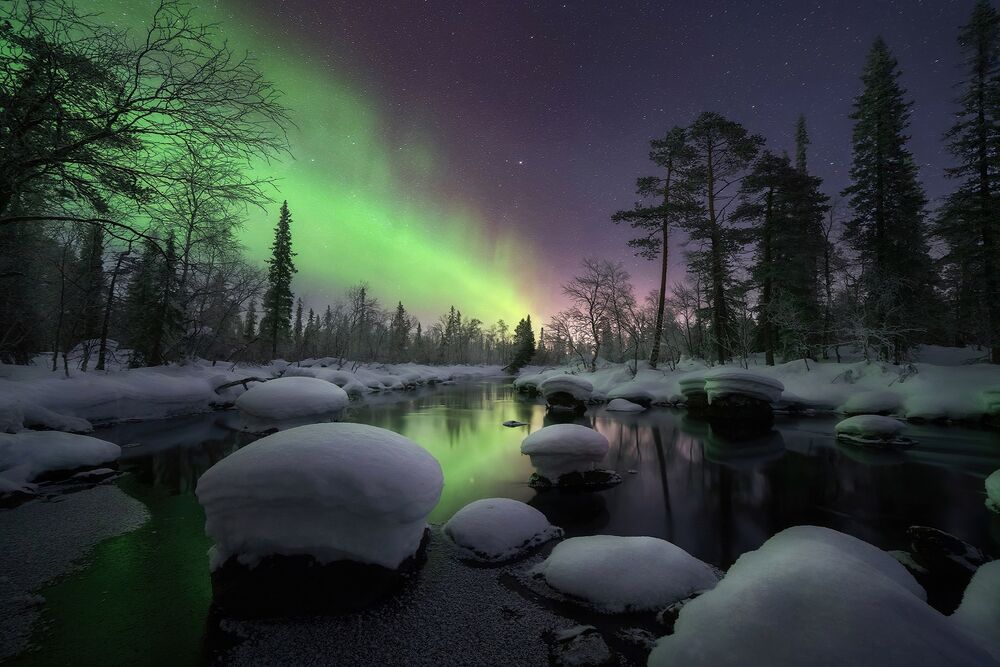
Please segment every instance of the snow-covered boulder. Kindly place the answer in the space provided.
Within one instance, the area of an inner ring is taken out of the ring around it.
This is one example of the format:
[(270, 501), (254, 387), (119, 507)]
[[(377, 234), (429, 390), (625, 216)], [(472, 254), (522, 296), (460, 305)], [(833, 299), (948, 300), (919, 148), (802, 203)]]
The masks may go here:
[(533, 569), (533, 574), (543, 578), (549, 586), (573, 599), (577, 599), (603, 612), (614, 613), (657, 610), (697, 593), (714, 587), (719, 580), (713, 568), (670, 542), (654, 537), (624, 537), (599, 535), (571, 538), (558, 544), (547, 559)]
[(610, 444), (605, 436), (593, 429), (577, 424), (555, 424), (538, 430), (526, 437), (521, 444), (521, 453), (530, 457), (532, 465), (540, 475), (554, 482), (561, 476), (568, 473), (589, 471), (604, 458), (610, 448)]
[(372, 391), (352, 373), (346, 370), (317, 366), (303, 367), (289, 366), (282, 377), (312, 377), (332, 383), (343, 389), (350, 396), (360, 397)]
[(442, 470), (434, 457), (416, 443), (394, 432), (372, 426), (348, 423), (321, 423), (289, 429), (257, 440), (216, 463), (199, 480), (196, 493), (206, 513), (206, 533), (213, 539), (212, 566), (215, 570), (233, 556), (248, 565), (270, 555), (307, 555), (322, 563), (347, 560), (394, 569), (417, 551), (424, 533), (426, 519), (439, 500), (443, 484)]
[(847, 418), (837, 423), (835, 429), (838, 438), (857, 444), (875, 446), (907, 446), (913, 443), (900, 435), (904, 427), (902, 422), (894, 418), (877, 415), (864, 414)]
[(979, 665), (994, 664), (989, 655), (950, 620), (925, 602), (923, 589), (891, 555), (853, 537), (824, 528), (800, 525), (778, 533), (757, 550), (742, 555), (716, 587), (683, 606), (671, 635), (661, 638), (648, 658), (649, 667), (684, 665), (827, 665), (894, 666)]
[(1000, 513), (1000, 468), (989, 475), (985, 481), (985, 487), (987, 496), (986, 503), (987, 507), (995, 512)]
[(0, 434), (0, 497), (6, 495), (35, 493), (34, 482), (40, 479), (71, 475), (82, 470), (100, 468), (117, 461), (122, 449), (116, 444), (88, 436), (52, 431), (24, 431), (16, 434)]
[(958, 626), (973, 636), (981, 646), (990, 652), (994, 659), (1000, 662), (1000, 561), (993, 561), (979, 567), (966, 588), (960, 605), (951, 617)]
[(346, 392), (335, 384), (314, 377), (282, 377), (254, 385), (236, 400), (235, 405), (242, 412), (256, 419), (276, 422), (320, 416), (336, 416), (349, 404), (349, 398)]
[(748, 371), (727, 369), (708, 373), (704, 377), (704, 389), (709, 404), (714, 403), (720, 399), (733, 396), (752, 398), (771, 404), (775, 403), (780, 400), (784, 385), (778, 380), (761, 374)]
[(551, 525), (540, 511), (522, 502), (505, 498), (490, 498), (475, 501), (459, 510), (443, 527), (444, 534), (452, 540), (467, 557), (486, 562), (502, 562), (522, 555), (534, 547), (562, 535), (562, 529)]
[(643, 412), (646, 408), (640, 404), (634, 403), (623, 398), (614, 398), (606, 406), (606, 411), (621, 412)]
[(513, 381), (513, 385), (516, 390), (520, 392), (532, 394), (537, 393), (539, 385), (546, 379), (554, 375), (561, 374), (557, 369), (547, 369), (534, 373), (524, 373), (520, 375)]
[(902, 406), (902, 398), (897, 393), (876, 390), (852, 393), (840, 407), (840, 411), (848, 415), (888, 415), (898, 412)]
[(553, 408), (572, 409), (582, 413), (585, 409), (585, 404), (591, 397), (594, 388), (590, 381), (580, 376), (567, 374), (549, 376), (538, 385), (538, 390), (545, 398), (548, 405)]

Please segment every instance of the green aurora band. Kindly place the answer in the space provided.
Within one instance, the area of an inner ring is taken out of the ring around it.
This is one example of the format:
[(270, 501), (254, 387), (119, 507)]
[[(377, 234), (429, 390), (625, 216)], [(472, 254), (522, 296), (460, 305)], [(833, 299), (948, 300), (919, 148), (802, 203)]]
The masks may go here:
[[(219, 33), (238, 54), (247, 50), (265, 76), (278, 85), (295, 126), (288, 128), (292, 157), (254, 167), (257, 176), (278, 178), (276, 202), (268, 211), (249, 210), (241, 238), (252, 259), (262, 262), (267, 258), (281, 199), (288, 201), (293, 220), (292, 231), (298, 273), (295, 288), (309, 306), (320, 310), (343, 295), (344, 288), (364, 280), (387, 308), (399, 300), (426, 323), (452, 305), (488, 324), (501, 317), (511, 325), (529, 312), (538, 323), (542, 304), (531, 285), (545, 284), (534, 275), (534, 258), (504, 232), (492, 232), (474, 209), (453, 201), (434, 202), (429, 195), (445, 171), (426, 139), (409, 136), (393, 144), (377, 101), (362, 99), (347, 81), (327, 68), (294, 38), (267, 27), (267, 17), (252, 17), (236, 2), (229, 2), (224, 10), (216, 3), (194, 4), (198, 21), (217, 24)], [(97, 7), (105, 20), (140, 30), (155, 6), (150, 0), (102, 0), (78, 5), (82, 8)]]

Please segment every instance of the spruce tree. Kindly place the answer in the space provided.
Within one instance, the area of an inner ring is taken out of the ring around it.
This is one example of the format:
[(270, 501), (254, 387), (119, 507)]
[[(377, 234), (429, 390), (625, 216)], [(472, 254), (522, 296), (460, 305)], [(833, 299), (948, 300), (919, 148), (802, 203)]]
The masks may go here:
[(807, 158), (808, 147), (811, 142), (808, 136), (805, 114), (800, 114), (796, 122), (795, 139), (795, 167), (800, 173), (808, 173)]
[(520, 320), (516, 326), (514, 331), (513, 352), (513, 357), (507, 368), (512, 372), (516, 372), (529, 363), (533, 358), (536, 352), (535, 345), (535, 340), (530, 315)]
[(242, 336), (245, 342), (250, 342), (254, 340), (257, 335), (257, 308), (256, 301), (251, 300), (248, 306), (242, 330)]
[(701, 246), (701, 250), (689, 253), (689, 264), (695, 273), (704, 278), (709, 287), (708, 291), (712, 334), (717, 362), (723, 363), (729, 359), (731, 326), (727, 301), (727, 291), (732, 281), (732, 259), (741, 247), (742, 233), (731, 225), (726, 212), (731, 201), (737, 194), (731, 184), (742, 177), (755, 158), (763, 142), (761, 137), (749, 134), (743, 126), (716, 113), (706, 112), (698, 116), (688, 129), (688, 140), (693, 152), (694, 168), (704, 212), (684, 217), (682, 224), (690, 239)]
[(261, 322), (262, 336), (269, 346), (272, 359), (277, 358), (279, 345), (287, 336), (292, 313), (294, 297), (291, 287), (293, 276), (296, 271), (294, 264), (290, 228), (291, 218), (286, 200), (281, 206), (279, 220), (275, 230), (274, 240), (272, 244), (272, 255), (268, 262), (268, 286), (263, 303), (264, 313)]
[(692, 174), (693, 152), (687, 142), (686, 130), (680, 127), (673, 127), (663, 138), (651, 141), (649, 158), (659, 169), (659, 175), (639, 178), (637, 182), (637, 195), (645, 201), (636, 203), (633, 209), (619, 211), (611, 217), (615, 223), (628, 222), (634, 229), (642, 231), (643, 235), (629, 241), (629, 245), (636, 249), (636, 254), (648, 260), (660, 259), (660, 278), (650, 360), (650, 366), (655, 369), (658, 365), (662, 335), (666, 296), (669, 253), (669, 227), (698, 210), (694, 199), (695, 183)]
[[(954, 292), (959, 330), (990, 346), (991, 363), (1000, 363), (1000, 16), (988, 0), (978, 0), (969, 22), (961, 29), (958, 40), (964, 56), (965, 79), (954, 124), (945, 137), (957, 165), (947, 170), (947, 175), (958, 182), (958, 188), (947, 199), (937, 223), (936, 232), (946, 242), (947, 252), (944, 258), (947, 273), (954, 276)], [(971, 331), (976, 322), (983, 328), (978, 332)]]
[(855, 99), (851, 183), (844, 193), (849, 199), (853, 214), (845, 226), (845, 236), (862, 262), (861, 287), (870, 338), (884, 356), (898, 363), (915, 341), (915, 334), (925, 323), (931, 292), (932, 267), (927, 245), (924, 219), (926, 199), (918, 178), (917, 167), (906, 145), (911, 105), (905, 98), (897, 62), (883, 40), (878, 38), (869, 52), (862, 76), (863, 92)]
[(293, 341), (295, 353), (297, 357), (301, 357), (303, 341), (303, 305), (300, 297), (296, 301), (295, 316), (293, 328)]
[(398, 302), (397, 308), (390, 323), (390, 351), (394, 360), (402, 360), (405, 354), (408, 342), (411, 325), (410, 320), (402, 303)]

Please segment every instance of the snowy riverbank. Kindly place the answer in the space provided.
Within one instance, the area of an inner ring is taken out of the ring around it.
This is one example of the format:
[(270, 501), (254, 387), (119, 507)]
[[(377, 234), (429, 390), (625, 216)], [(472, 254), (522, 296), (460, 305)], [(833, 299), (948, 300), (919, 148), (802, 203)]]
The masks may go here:
[[(946, 348), (925, 348), (924, 357), (936, 363), (919, 361), (899, 366), (877, 362), (853, 361), (840, 363), (797, 360), (771, 367), (751, 362), (748, 371), (779, 382), (785, 387), (775, 407), (788, 410), (841, 412), (848, 414), (884, 414), (915, 421), (952, 421), (973, 422), (1000, 417), (1000, 367), (982, 363), (966, 363), (970, 355)], [(737, 366), (711, 367), (699, 360), (684, 359), (675, 370), (651, 369), (641, 362), (635, 375), (627, 365), (604, 363), (594, 373), (577, 367), (525, 368), (513, 383), (520, 391), (534, 391), (545, 378), (564, 373), (574, 373), (592, 383), (591, 402), (602, 402), (617, 398), (645, 404), (664, 405), (683, 405), (685, 401), (680, 385), (685, 381), (719, 372), (720, 368), (738, 368)]]
[(207, 411), (232, 404), (247, 388), (239, 381), (254, 378), (248, 384), (281, 376), (303, 376), (320, 378), (338, 385), (354, 398), (373, 393), (407, 389), (423, 385), (459, 380), (503, 376), (500, 366), (429, 366), (417, 364), (358, 364), (323, 358), (291, 363), (281, 360), (263, 365), (229, 364), (199, 360), (186, 364), (146, 368), (83, 372), (71, 370), (68, 378), (62, 371), (52, 372), (42, 365), (22, 366), (0, 365), (0, 432), (16, 432), (25, 428), (40, 428), (89, 433), (93, 425), (132, 420), (155, 419)]

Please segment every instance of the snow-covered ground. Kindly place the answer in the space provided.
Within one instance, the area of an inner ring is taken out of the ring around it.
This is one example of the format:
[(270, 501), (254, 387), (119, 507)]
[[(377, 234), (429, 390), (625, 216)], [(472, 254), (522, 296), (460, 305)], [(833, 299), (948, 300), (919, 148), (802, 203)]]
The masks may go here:
[(71, 368), (69, 377), (42, 364), (26, 366), (0, 365), (0, 431), (16, 432), (25, 428), (37, 427), (76, 432), (90, 432), (92, 424), (167, 417), (208, 411), (219, 405), (232, 404), (246, 389), (243, 384), (235, 384), (217, 392), (218, 387), (250, 378), (265, 380), (281, 376), (317, 377), (337, 385), (353, 396), (409, 388), (424, 384), (463, 379), (498, 377), (504, 375), (499, 366), (428, 366), (410, 363), (393, 365), (340, 363), (333, 359), (308, 359), (294, 364), (279, 360), (267, 365), (224, 364), (200, 360), (184, 364), (145, 368), (82, 372)]
[(15, 434), (0, 434), (0, 496), (17, 493), (32, 494), (35, 489), (34, 481), (48, 474), (98, 468), (117, 461), (122, 449), (116, 444), (89, 436), (51, 431), (26, 431)]
[[(537, 389), (547, 378), (572, 373), (590, 382), (593, 388), (590, 400), (596, 402), (619, 398), (646, 404), (681, 405), (686, 401), (682, 389), (696, 389), (717, 394), (720, 387), (731, 389), (737, 385), (745, 385), (780, 408), (843, 412), (849, 414), (880, 413), (913, 420), (978, 420), (987, 415), (1000, 416), (1000, 366), (983, 363), (968, 363), (982, 358), (982, 353), (972, 350), (924, 346), (918, 358), (925, 360), (899, 366), (858, 360), (840, 363), (797, 360), (771, 367), (752, 361), (748, 370), (735, 366), (709, 368), (702, 360), (683, 359), (675, 370), (651, 369), (641, 361), (635, 374), (624, 364), (601, 363), (595, 373), (576, 367), (548, 368), (526, 367), (513, 383), (520, 390)], [(757, 382), (748, 382), (755, 375)]]
[(206, 514), (206, 533), (216, 542), (210, 555), (213, 569), (220, 567), (229, 558), (236, 555), (242, 564), (251, 566), (261, 558), (272, 555), (309, 555), (323, 563), (340, 560), (377, 564), (393, 570), (417, 551), (424, 533), (426, 519), (439, 500), (444, 481), (440, 464), (425, 449), (402, 435), (373, 426), (350, 423), (323, 423), (297, 427), (267, 436), (232, 453), (205, 472), (198, 481), (197, 494)]
[(995, 608), (983, 610), (981, 603), (997, 588), (989, 570), (970, 594), (966, 613), (948, 618), (926, 603), (924, 590), (892, 556), (860, 540), (832, 530), (811, 526), (799, 526), (779, 532), (757, 550), (742, 555), (715, 588), (683, 606), (672, 634), (661, 639), (649, 657), (648, 667), (675, 665), (880, 665), (918, 666), (994, 664), (988, 653), (993, 647), (976, 634), (995, 612)]

